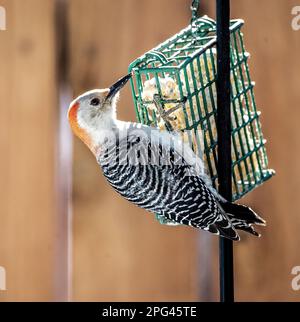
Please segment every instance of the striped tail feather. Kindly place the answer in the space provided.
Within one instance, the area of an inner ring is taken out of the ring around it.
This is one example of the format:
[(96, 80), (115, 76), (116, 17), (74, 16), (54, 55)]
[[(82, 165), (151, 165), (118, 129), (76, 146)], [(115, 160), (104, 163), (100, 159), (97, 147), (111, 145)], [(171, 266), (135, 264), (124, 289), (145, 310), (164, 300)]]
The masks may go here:
[(223, 217), (216, 221), (212, 224), (205, 230), (207, 230), (212, 233), (218, 235), (222, 237), (227, 238), (234, 241), (238, 241), (241, 239), (240, 238), (235, 228), (230, 221), (225, 217)]
[(254, 228), (253, 229), (253, 225), (260, 225), (265, 226), (267, 222), (258, 215), (249, 207), (243, 205), (231, 203), (229, 202), (220, 202), (221, 206), (226, 213), (232, 224), (235, 229), (242, 230), (247, 232), (260, 238), (260, 234), (256, 232)]

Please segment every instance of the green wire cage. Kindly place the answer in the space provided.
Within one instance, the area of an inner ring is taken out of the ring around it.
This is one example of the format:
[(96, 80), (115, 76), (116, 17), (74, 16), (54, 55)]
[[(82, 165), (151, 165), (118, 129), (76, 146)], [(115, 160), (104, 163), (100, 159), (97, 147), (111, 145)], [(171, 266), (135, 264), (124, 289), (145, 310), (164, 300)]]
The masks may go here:
[[(184, 141), (188, 142), (193, 149), (203, 160), (214, 187), (218, 189), (217, 160), (217, 138), (216, 119), (217, 107), (216, 78), (217, 72), (216, 65), (216, 22), (205, 16), (194, 20), (192, 24), (163, 43), (143, 55), (130, 64), (129, 70), (133, 75), (131, 82), (131, 88), (137, 116), (139, 122), (162, 129), (179, 131)], [(274, 170), (269, 169), (264, 140), (259, 119), (260, 112), (256, 108), (253, 90), (254, 84), (250, 78), (248, 64), (249, 55), (245, 50), (241, 28), (245, 22), (241, 20), (232, 20), (230, 24), (231, 68), (231, 112), (232, 134), (232, 189), (233, 201), (237, 200), (247, 193), (267, 180), (274, 174)]]

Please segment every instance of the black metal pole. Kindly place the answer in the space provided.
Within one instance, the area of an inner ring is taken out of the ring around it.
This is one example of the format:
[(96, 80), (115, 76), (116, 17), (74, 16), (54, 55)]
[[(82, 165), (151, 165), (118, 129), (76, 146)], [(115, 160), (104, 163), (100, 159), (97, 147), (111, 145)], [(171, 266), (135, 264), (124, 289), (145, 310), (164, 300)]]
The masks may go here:
[[(231, 124), (230, 101), (230, 33), (229, 29), (230, 17), (230, 0), (216, 0), (217, 32), (217, 107), (217, 122), (218, 144), (218, 168), (219, 192), (228, 201), (232, 201), (231, 162)], [(219, 259), (220, 263), (220, 300), (223, 302), (234, 302), (234, 284), (233, 261), (233, 242), (224, 238), (220, 238), (219, 245), (219, 249), (220, 255)]]

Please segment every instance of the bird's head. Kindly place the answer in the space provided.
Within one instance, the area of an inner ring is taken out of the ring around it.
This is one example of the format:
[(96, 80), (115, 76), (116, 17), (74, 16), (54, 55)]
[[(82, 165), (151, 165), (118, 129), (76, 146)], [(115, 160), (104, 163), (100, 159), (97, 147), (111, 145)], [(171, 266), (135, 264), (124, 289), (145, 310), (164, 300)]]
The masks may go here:
[(78, 136), (95, 154), (95, 147), (101, 138), (101, 131), (111, 130), (114, 125), (116, 118), (116, 103), (121, 89), (128, 81), (131, 77), (130, 73), (119, 80), (109, 88), (92, 90), (85, 93), (76, 98), (70, 105), (68, 112), (68, 117), (70, 125), (75, 135)]

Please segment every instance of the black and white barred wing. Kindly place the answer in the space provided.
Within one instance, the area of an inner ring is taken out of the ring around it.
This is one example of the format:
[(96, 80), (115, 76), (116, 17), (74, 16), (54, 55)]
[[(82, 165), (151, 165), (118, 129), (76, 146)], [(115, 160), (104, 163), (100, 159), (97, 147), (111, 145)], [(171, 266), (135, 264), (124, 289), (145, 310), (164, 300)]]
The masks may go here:
[(173, 141), (171, 135), (168, 143), (165, 138), (153, 138), (148, 131), (131, 131), (125, 136), (119, 138), (117, 143), (108, 144), (106, 153), (98, 160), (108, 181), (116, 191), (128, 200), (147, 210), (158, 214), (177, 223), (193, 226), (235, 240), (240, 239), (227, 216), (220, 206), (216, 198), (203, 179), (195, 172), (194, 165), (189, 164), (182, 156), (182, 151), (178, 151), (178, 145)]

